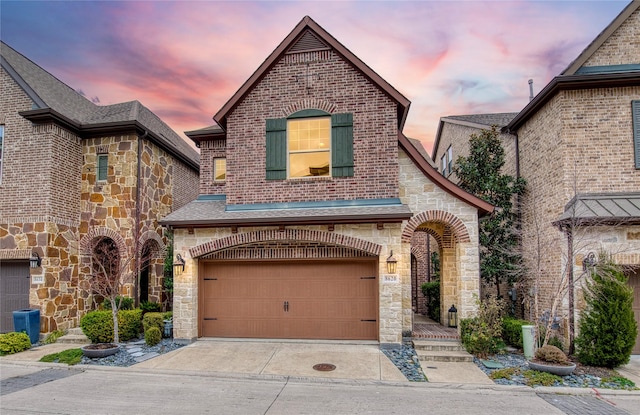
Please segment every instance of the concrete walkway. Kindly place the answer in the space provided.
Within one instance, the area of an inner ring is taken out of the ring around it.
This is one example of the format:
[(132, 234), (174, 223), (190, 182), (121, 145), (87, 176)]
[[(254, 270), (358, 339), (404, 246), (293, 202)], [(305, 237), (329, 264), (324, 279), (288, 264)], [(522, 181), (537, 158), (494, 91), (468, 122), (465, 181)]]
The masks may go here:
[[(133, 366), (137, 369), (148, 369), (182, 373), (217, 373), (247, 375), (261, 375), (358, 380), (375, 380), (399, 382), (408, 382), (406, 378), (379, 348), (378, 344), (373, 342), (301, 341), (230, 339), (201, 339), (193, 343), (171, 352), (154, 356), (142, 357), (140, 362)], [(443, 362), (421, 362), (422, 368), (430, 383), (490, 385), (494, 384), (474, 363), (464, 362), (459, 363)], [(83, 345), (55, 344), (39, 346), (17, 354), (0, 357), (0, 362), (14, 363), (25, 362), (36, 362), (43, 356)], [(622, 375), (640, 386), (640, 355), (633, 355), (628, 364), (616, 370)], [(334, 365), (335, 369), (327, 371), (315, 370), (314, 366), (319, 364)]]

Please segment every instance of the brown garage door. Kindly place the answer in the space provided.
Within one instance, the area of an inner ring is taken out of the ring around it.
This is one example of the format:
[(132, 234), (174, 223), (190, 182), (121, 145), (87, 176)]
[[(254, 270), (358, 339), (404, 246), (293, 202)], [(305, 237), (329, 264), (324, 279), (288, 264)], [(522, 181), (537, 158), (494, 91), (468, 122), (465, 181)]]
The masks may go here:
[(207, 337), (282, 338), (309, 339), (378, 339), (378, 320), (377, 297), (378, 293), (377, 262), (352, 259), (348, 261), (288, 261), (266, 262), (203, 262), (200, 274), (200, 335)]
[(29, 308), (30, 270), (28, 261), (10, 261), (4, 260), (0, 262), (0, 332), (2, 333), (14, 331), (13, 316), (13, 311)]

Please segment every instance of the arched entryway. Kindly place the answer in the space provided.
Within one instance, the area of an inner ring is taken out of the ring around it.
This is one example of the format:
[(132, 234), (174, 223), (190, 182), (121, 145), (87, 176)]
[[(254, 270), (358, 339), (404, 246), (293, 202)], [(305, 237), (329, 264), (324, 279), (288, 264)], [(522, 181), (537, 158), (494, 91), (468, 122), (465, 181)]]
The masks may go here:
[[(408, 222), (403, 231), (403, 243), (411, 243), (412, 263), (412, 277), (415, 277), (415, 282), (412, 281), (412, 298), (415, 298), (416, 306), (414, 312), (418, 315), (424, 315), (428, 312), (420, 286), (424, 282), (439, 280), (439, 323), (444, 326), (449, 326), (447, 311), (454, 304), (458, 312), (458, 317), (462, 317), (472, 314), (477, 308), (475, 301), (479, 293), (479, 274), (478, 251), (474, 249), (467, 229), (463, 222), (451, 213), (437, 210), (420, 212)], [(440, 269), (438, 275), (434, 275), (433, 262), (434, 257), (438, 259)]]

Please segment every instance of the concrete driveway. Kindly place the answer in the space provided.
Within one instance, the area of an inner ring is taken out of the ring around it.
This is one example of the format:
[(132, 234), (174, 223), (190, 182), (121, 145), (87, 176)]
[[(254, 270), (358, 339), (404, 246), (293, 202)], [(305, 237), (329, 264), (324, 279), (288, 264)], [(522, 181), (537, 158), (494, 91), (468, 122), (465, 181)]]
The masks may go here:
[[(406, 381), (405, 377), (387, 357), (380, 351), (377, 343), (372, 343), (310, 342), (299, 341), (285, 342), (281, 341), (218, 339), (199, 339), (198, 341), (174, 351), (153, 358), (135, 365), (137, 369), (175, 370), (185, 372), (209, 372), (263, 375), (280, 375), (304, 377), (316, 377), (340, 379)], [(318, 364), (333, 365), (335, 369), (326, 371), (313, 369)]]

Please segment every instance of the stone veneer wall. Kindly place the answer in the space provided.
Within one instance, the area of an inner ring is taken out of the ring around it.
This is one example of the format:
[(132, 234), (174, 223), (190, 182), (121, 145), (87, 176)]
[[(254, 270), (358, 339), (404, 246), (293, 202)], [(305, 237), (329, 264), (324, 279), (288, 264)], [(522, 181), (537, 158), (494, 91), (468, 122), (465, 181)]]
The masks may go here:
[[(420, 171), (404, 152), (400, 151), (399, 155), (400, 177), (400, 196), (403, 203), (408, 205), (415, 215), (430, 211), (443, 212), (442, 217), (448, 217), (447, 213), (458, 219), (469, 236), (469, 242), (457, 242), (450, 244), (441, 243), (447, 240), (447, 234), (451, 235), (451, 228), (454, 223), (426, 222), (422, 225), (434, 229), (440, 236), (441, 250), (441, 323), (446, 324), (446, 312), (451, 304), (455, 304), (460, 319), (476, 315), (480, 281), (479, 266), (478, 225), (477, 210), (436, 186)], [(402, 270), (403, 286), (407, 289), (403, 294), (403, 327), (411, 327), (411, 302), (410, 281), (404, 281), (410, 277), (410, 270)], [(401, 252), (408, 254), (410, 249), (408, 242), (402, 244), (407, 247)], [(402, 256), (402, 263), (408, 263), (408, 257)]]

